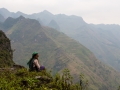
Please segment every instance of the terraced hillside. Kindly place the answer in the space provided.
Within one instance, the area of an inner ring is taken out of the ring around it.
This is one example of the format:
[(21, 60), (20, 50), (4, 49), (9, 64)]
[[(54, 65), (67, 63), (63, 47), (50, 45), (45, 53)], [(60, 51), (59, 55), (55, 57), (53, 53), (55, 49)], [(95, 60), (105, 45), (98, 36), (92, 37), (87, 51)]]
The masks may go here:
[[(119, 87), (120, 79), (120, 73), (119, 73), (110, 67), (107, 66), (102, 63), (98, 60), (96, 58), (93, 54), (92, 52), (76, 41), (70, 38), (63, 33), (61, 32), (56, 31), (55, 29), (40, 25), (40, 24), (37, 20), (31, 19), (27, 19), (21, 16), (22, 17), (20, 17), (16, 19), (9, 18), (1, 25), (3, 29), (5, 26), (5, 29), (4, 30), (11, 40), (12, 44), (12, 48), (15, 49), (14, 56), (14, 61), (18, 64), (20, 64), (26, 66), (27, 61), (31, 58), (31, 54), (35, 51), (39, 53), (40, 55), (40, 60), (41, 64), (45, 65), (48, 69), (53, 71), (53, 73), (60, 72), (65, 68), (68, 68), (71, 72), (71, 73), (75, 78), (76, 83), (77, 81), (80, 73), (83, 73), (89, 81), (89, 86), (90, 90), (104, 90), (117, 89), (118, 85)], [(6, 28), (5, 25), (9, 23), (5, 22), (10, 20), (12, 22), (17, 22), (12, 24), (10, 22), (9, 28)]]

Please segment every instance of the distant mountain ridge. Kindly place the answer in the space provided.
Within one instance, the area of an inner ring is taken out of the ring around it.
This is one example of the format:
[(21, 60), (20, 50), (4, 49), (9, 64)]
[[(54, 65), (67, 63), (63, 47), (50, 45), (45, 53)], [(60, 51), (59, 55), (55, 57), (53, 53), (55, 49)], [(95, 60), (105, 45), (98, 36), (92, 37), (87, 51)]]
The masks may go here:
[[(95, 58), (95, 57), (89, 50), (79, 43), (72, 39), (68, 37), (64, 34), (61, 32), (59, 32), (54, 29), (49, 27), (43, 26), (36, 20), (32, 19), (27, 19), (21, 16), (21, 17), (14, 19), (15, 18), (7, 19), (3, 24), (2, 22), (2, 26), (6, 29), (3, 29), (9, 37), (11, 40), (12, 46), (14, 50), (15, 48), (14, 57), (14, 61), (18, 64), (20, 64), (26, 66), (27, 61), (29, 60), (33, 51), (37, 51), (40, 55), (40, 60), (46, 67), (47, 68), (51, 69), (54, 73), (59, 71), (60, 73), (64, 68), (68, 68), (71, 72), (71, 74), (75, 77), (81, 73), (85, 74), (85, 75), (89, 81), (90, 85), (90, 87), (89, 85), (90, 90), (98, 90), (115, 89), (119, 86), (120, 80), (120, 73), (117, 72), (113, 69), (105, 65)], [(12, 21), (11, 23), (8, 23), (8, 28), (3, 25), (7, 25), (5, 23), (9, 22)], [(77, 77), (76, 80), (78, 80)]]
[[(120, 37), (119, 39), (120, 33), (120, 26), (118, 25), (105, 25), (101, 24), (101, 25), (88, 24), (80, 17), (72, 15), (73, 16), (69, 16), (62, 14), (54, 15), (46, 10), (42, 12), (29, 15), (21, 13), (22, 12), (16, 13), (9, 12), (5, 9), (0, 9), (0, 14), (4, 16), (4, 15), (6, 11), (6, 15), (9, 16), (14, 17), (14, 18), (19, 16), (22, 15), (27, 18), (30, 18), (38, 20), (42, 25), (47, 25), (53, 28), (59, 27), (59, 31), (63, 32), (74, 39), (78, 41), (83, 45), (85, 46), (93, 52), (98, 59), (107, 64), (108, 64), (117, 70), (120, 71), (120, 57), (119, 52), (120, 54), (120, 47), (119, 49), (120, 43)], [(50, 24), (51, 20), (53, 20), (58, 24)], [(4, 10), (4, 14), (3, 12)]]
[(78, 28), (76, 31), (78, 33), (76, 33), (70, 36), (77, 40), (82, 44), (92, 51), (98, 59), (110, 65), (117, 70), (120, 71), (120, 55), (119, 57), (120, 49), (120, 37), (119, 39), (120, 33), (120, 26), (118, 25), (97, 25), (89, 24), (91, 25), (87, 25), (83, 27)]
[[(19, 12), (16, 13), (10, 12), (7, 10), (3, 8), (0, 9), (0, 14), (4, 16), (5, 12), (7, 15), (5, 18), (11, 17), (16, 18), (22, 15), (23, 16), (26, 18), (37, 19), (35, 20), (39, 19), (45, 24), (43, 25), (47, 25), (52, 21), (50, 20), (55, 20), (58, 24), (58, 26), (59, 24), (61, 28), (64, 24), (65, 23), (66, 23), (67, 21), (68, 25), (74, 24), (76, 26), (75, 22), (76, 23), (80, 23), (78, 24), (77, 25), (77, 26), (82, 23), (84, 24), (85, 23), (81, 17), (75, 16), (74, 15), (68, 16), (64, 14), (62, 14), (54, 15), (46, 10), (42, 11), (44, 12), (36, 13), (28, 15), (21, 12), (17, 13)], [(65, 22), (63, 22), (64, 19)], [(4, 14), (3, 12), (4, 10)], [(61, 29), (63, 29), (62, 27)]]

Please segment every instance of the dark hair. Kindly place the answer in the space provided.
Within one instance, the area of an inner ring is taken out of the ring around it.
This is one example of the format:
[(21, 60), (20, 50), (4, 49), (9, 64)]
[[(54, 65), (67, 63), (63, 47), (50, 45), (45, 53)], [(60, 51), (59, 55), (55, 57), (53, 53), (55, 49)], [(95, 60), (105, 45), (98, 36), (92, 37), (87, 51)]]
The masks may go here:
[(38, 53), (34, 54), (32, 54), (32, 58), (28, 61), (27, 65), (29, 65), (29, 64), (34, 58)]
[(36, 54), (34, 54), (32, 55), (32, 59), (38, 54), (37, 52)]

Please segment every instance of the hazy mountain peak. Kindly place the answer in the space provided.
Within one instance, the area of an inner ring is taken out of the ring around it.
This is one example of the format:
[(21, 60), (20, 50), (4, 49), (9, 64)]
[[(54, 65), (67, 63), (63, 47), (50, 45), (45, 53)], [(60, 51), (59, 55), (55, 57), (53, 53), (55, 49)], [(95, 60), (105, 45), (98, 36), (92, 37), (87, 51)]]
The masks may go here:
[(46, 10), (45, 10), (40, 13), (42, 13), (46, 14), (53, 15), (53, 14)]
[(17, 19), (22, 20), (20, 19), (25, 19), (25, 17), (23, 17), (22, 15), (17, 18)]
[(10, 12), (5, 8), (0, 8), (0, 11), (5, 11)]
[(21, 16), (17, 18), (8, 17), (3, 24), (4, 30), (5, 31), (6, 31), (19, 21), (25, 19), (23, 16)]
[(60, 30), (60, 28), (56, 21), (52, 19), (48, 25), (49, 26), (57, 30)]
[(9, 20), (13, 19), (15, 18), (9, 17), (5, 20), (5, 22)]
[(4, 8), (0, 8), (0, 14), (4, 16), (4, 18), (6, 18), (10, 16), (10, 12), (6, 9)]
[(58, 14), (55, 16), (66, 16), (67, 18), (67, 15), (63, 14)]
[(19, 11), (15, 13), (18, 14), (22, 14), (20, 15), (25, 14)]
[(51, 13), (49, 11), (45, 10), (41, 11), (45, 13)]

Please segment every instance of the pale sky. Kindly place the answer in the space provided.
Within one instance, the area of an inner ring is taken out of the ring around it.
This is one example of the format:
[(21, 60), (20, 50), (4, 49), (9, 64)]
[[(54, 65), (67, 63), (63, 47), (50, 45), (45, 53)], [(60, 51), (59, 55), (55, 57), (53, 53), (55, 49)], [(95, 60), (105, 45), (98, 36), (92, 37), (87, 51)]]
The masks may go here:
[(11, 12), (15, 12), (20, 11), (27, 14), (36, 13), (40, 12), (44, 10), (46, 10), (52, 13), (53, 14), (59, 14), (74, 15), (81, 16), (84, 20), (84, 21), (88, 23), (101, 24), (101, 23), (108, 24), (119, 24), (120, 26), (120, 0), (0, 0), (0, 8), (5, 8), (9, 10)]

